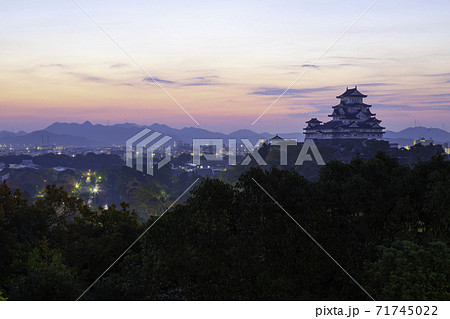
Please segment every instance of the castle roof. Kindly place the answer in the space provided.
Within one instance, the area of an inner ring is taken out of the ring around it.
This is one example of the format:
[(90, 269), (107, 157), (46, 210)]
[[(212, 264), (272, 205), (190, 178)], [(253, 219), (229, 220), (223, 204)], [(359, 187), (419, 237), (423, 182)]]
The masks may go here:
[(369, 119), (369, 120), (363, 122), (353, 121), (348, 124), (344, 124), (344, 122), (339, 120), (334, 120), (327, 122), (323, 123), (320, 127), (305, 128), (306, 129), (315, 129), (313, 130), (321, 129), (319, 130), (326, 129), (350, 128), (363, 128), (368, 129), (373, 128), (384, 129), (384, 127), (382, 127), (378, 124), (382, 121), (373, 119)]
[(360, 97), (364, 98), (368, 96), (361, 93), (357, 90), (357, 86), (354, 87), (356, 88), (350, 89), (347, 88), (347, 89), (344, 93), (338, 96), (337, 97), (337, 98), (350, 97)]
[(375, 116), (376, 114), (371, 112), (368, 108), (367, 110), (360, 112), (368, 116)]
[(306, 122), (307, 123), (322, 123), (322, 121), (320, 121), (316, 118), (310, 118), (312, 119)]
[(367, 104), (363, 103), (359, 103), (345, 104), (341, 103), (332, 107), (333, 109), (337, 108), (341, 108), (356, 107), (365, 107), (370, 108), (372, 105)]

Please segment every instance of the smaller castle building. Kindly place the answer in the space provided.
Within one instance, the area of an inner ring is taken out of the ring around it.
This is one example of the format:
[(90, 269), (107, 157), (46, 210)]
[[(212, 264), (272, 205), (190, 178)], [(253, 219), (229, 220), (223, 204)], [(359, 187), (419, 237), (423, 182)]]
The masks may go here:
[(381, 121), (376, 118), (374, 113), (370, 111), (371, 105), (365, 104), (363, 100), (368, 96), (359, 92), (356, 88), (348, 89), (342, 94), (336, 97), (341, 100), (339, 104), (332, 107), (333, 111), (331, 115), (327, 115), (333, 119), (324, 123), (316, 118), (313, 118), (305, 123), (309, 124), (304, 129), (305, 139), (324, 140), (359, 139), (381, 139), (384, 133), (383, 131), (384, 127), (380, 126)]

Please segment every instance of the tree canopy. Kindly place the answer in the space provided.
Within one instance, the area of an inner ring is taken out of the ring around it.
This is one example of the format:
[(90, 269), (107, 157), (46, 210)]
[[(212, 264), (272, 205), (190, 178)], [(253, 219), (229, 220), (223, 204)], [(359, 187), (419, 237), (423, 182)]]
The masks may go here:
[[(217, 179), (204, 179), (195, 188), (186, 201), (173, 207), (82, 297), (87, 300), (365, 300), (369, 298), (317, 245), (309, 236), (313, 238), (377, 300), (448, 300), (450, 296), (449, 250), (450, 196), (450, 164), (441, 155), (412, 166), (405, 166), (382, 152), (369, 159), (355, 159), (347, 163), (332, 160), (323, 167), (317, 180), (311, 181), (292, 170), (251, 168), (240, 176), (237, 183), (232, 185)], [(0, 296), (9, 300), (74, 300), (115, 261), (135, 239), (154, 223), (163, 209), (155, 206), (153, 215), (145, 222), (139, 223), (136, 213), (126, 204), (97, 209), (89, 206), (82, 200), (55, 186), (46, 186), (44, 197), (34, 202), (25, 199), (20, 190), (13, 192), (3, 183), (0, 188)], [(164, 196), (148, 186), (152, 196)], [(145, 196), (146, 189), (136, 192), (134, 196)]]

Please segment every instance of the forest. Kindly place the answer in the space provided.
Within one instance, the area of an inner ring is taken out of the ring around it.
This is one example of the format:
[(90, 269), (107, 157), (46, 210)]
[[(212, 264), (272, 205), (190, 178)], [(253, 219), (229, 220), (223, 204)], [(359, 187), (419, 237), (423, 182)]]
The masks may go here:
[[(348, 162), (330, 161), (321, 169), (317, 179), (308, 179), (293, 170), (253, 167), (241, 174), (237, 181), (232, 183), (219, 179), (201, 179), (185, 200), (175, 205), (161, 217), (155, 213), (145, 221), (139, 221), (136, 212), (126, 203), (104, 207), (93, 208), (82, 199), (54, 185), (47, 185), (42, 197), (32, 201), (19, 189), (11, 190), (4, 182), (0, 187), (0, 300), (75, 300), (81, 296), (80, 300), (369, 300), (370, 296), (377, 300), (450, 300), (450, 162), (440, 155), (411, 165), (404, 165), (396, 158), (379, 151), (372, 158), (356, 158)], [(145, 234), (84, 294), (87, 288), (146, 230)], [(317, 244), (327, 251), (329, 257)], [(341, 269), (330, 256), (346, 271)]]

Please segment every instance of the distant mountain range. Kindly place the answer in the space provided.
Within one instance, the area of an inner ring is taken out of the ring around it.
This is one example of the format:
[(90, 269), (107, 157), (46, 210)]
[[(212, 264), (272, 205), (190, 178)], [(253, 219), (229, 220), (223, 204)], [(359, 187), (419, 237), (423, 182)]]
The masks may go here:
[[(212, 139), (215, 138), (226, 140), (230, 138), (246, 138), (255, 143), (259, 138), (266, 139), (273, 137), (275, 135), (266, 132), (261, 134), (248, 130), (240, 130), (227, 134), (207, 130), (193, 127), (187, 127), (180, 129), (175, 129), (163, 124), (155, 123), (149, 126), (144, 126), (133, 123), (129, 123), (110, 125), (93, 124), (88, 121), (81, 124), (77, 123), (64, 123), (56, 122), (44, 129), (28, 133), (23, 132), (17, 133), (6, 131), (0, 131), (0, 144), (13, 145), (49, 145), (60, 144), (68, 146), (84, 146), (88, 147), (97, 146), (125, 145), (126, 140), (133, 136), (145, 128), (170, 136), (174, 139), (191, 145), (194, 138)], [(303, 137), (301, 133), (278, 134), (284, 138), (302, 139)]]
[(412, 145), (414, 140), (421, 139), (419, 138), (431, 139), (437, 144), (442, 144), (446, 143), (450, 144), (450, 133), (444, 130), (436, 128), (428, 128), (420, 126), (418, 127), (413, 127), (407, 128), (398, 132), (388, 131), (384, 134), (384, 138), (389, 139), (390, 142), (398, 143), (402, 145)]
[(69, 135), (67, 134), (55, 134), (45, 130), (39, 130), (27, 134), (21, 135), (7, 135), (0, 138), (0, 144), (13, 145), (27, 145), (25, 146), (34, 145), (59, 145), (82, 146), (96, 146), (101, 144), (83, 137)]
[[(30, 133), (22, 132), (17, 133), (6, 131), (0, 131), (0, 144), (13, 145), (51, 145), (82, 146), (86, 147), (120, 145), (125, 145), (126, 140), (133, 136), (145, 128), (170, 136), (176, 140), (191, 144), (194, 138), (217, 138), (226, 140), (230, 138), (246, 138), (250, 140), (254, 143), (259, 139), (269, 139), (275, 135), (267, 132), (261, 133), (257, 133), (247, 129), (238, 130), (229, 134), (214, 132), (203, 129), (192, 127), (187, 127), (180, 129), (175, 129), (163, 124), (155, 123), (149, 126), (144, 126), (133, 123), (129, 123), (110, 125), (93, 124), (88, 121), (81, 124), (77, 123), (64, 123), (56, 122), (42, 130), (34, 131)], [(442, 144), (450, 141), (450, 132), (435, 128), (415, 127), (413, 128), (408, 128), (398, 132), (386, 131), (385, 138), (392, 142), (396, 142), (405, 145), (411, 145), (414, 140), (422, 137), (431, 138), (435, 141)], [(303, 134), (299, 132), (292, 133), (278, 133), (279, 136), (286, 139), (296, 139), (300, 141), (304, 138)]]

